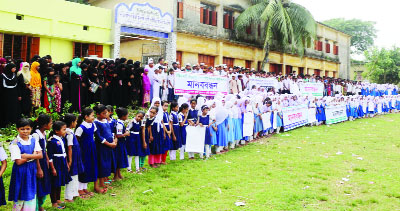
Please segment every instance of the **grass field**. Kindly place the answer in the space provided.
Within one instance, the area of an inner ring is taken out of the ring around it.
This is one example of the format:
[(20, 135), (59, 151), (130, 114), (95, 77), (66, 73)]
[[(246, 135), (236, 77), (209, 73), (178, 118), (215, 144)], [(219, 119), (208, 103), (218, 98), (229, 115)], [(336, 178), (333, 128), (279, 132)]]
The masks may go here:
[[(104, 195), (97, 195), (89, 200), (79, 200), (72, 204), (67, 204), (67, 210), (400, 210), (400, 114), (392, 114), (372, 119), (365, 119), (329, 126), (305, 127), (274, 136), (218, 156), (214, 156), (208, 160), (190, 160), (171, 162), (166, 166), (156, 169), (152, 169), (142, 175), (125, 173), (125, 180), (114, 183), (114, 190)], [(245, 206), (237, 207), (234, 202), (244, 202)], [(46, 209), (51, 210), (49, 197), (46, 203)], [(10, 201), (7, 207), (2, 209), (11, 209)], [(8, 185), (9, 175), (4, 182)], [(8, 176), (12, 165), (10, 165), (7, 172)], [(109, 194), (115, 193), (116, 197)]]

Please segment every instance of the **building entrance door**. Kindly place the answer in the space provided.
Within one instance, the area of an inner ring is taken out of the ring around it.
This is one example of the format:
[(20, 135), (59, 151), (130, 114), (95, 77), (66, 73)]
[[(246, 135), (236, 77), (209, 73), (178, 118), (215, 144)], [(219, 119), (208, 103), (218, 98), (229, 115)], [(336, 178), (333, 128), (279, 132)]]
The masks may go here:
[(147, 64), (149, 59), (152, 58), (155, 64), (157, 63), (159, 58), (165, 58), (166, 54), (165, 56), (166, 44), (164, 43), (153, 43), (151, 44), (143, 44), (142, 47), (142, 64)]

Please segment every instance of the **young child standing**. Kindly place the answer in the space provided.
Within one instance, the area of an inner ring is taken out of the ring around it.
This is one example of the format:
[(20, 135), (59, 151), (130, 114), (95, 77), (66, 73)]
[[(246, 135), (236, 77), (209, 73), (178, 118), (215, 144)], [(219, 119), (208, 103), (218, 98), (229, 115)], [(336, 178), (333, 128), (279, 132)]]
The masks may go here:
[(135, 161), (136, 173), (140, 173), (140, 160), (144, 159), (139, 156), (145, 157), (146, 156), (142, 156), (143, 142), (140, 135), (142, 121), (145, 115), (144, 111), (139, 111), (136, 115), (132, 122), (128, 124), (127, 129), (130, 133), (129, 137), (127, 139), (127, 143), (126, 145), (128, 157), (128, 171), (132, 171), (132, 158), (135, 157)]
[[(78, 174), (84, 173), (84, 169), (81, 156), (80, 146), (78, 141), (75, 135), (73, 130), (74, 130), (77, 124), (77, 117), (73, 114), (67, 113), (61, 120), (67, 124), (66, 135), (67, 149), (68, 159), (69, 173), (71, 177), (71, 181), (66, 185), (65, 192), (65, 200), (68, 202), (73, 202), (73, 198), (79, 196), (79, 191), (78, 193), (79, 185)], [(84, 198), (85, 196), (80, 197)]]
[(81, 197), (86, 195), (93, 196), (94, 194), (86, 189), (89, 182), (96, 182), (98, 175), (98, 167), (97, 158), (96, 147), (94, 139), (94, 134), (97, 130), (96, 125), (92, 122), (94, 122), (94, 111), (90, 108), (84, 108), (82, 112), (78, 119), (78, 125), (79, 125), (76, 129), (75, 134), (80, 144), (81, 156), (84, 168), (84, 172), (80, 174), (78, 178), (79, 180), (79, 193)]
[(128, 163), (128, 159), (126, 147), (126, 139), (130, 134), (129, 130), (127, 130), (124, 124), (124, 123), (128, 118), (128, 110), (125, 108), (117, 108), (116, 111), (118, 118), (116, 126), (116, 136), (118, 139), (118, 143), (115, 149), (114, 148), (114, 153), (116, 161), (116, 171), (114, 175), (114, 180), (124, 179), (123, 178), (121, 174), (120, 169), (126, 168), (129, 166)]
[[(149, 110), (147, 115), (146, 113), (146, 117), (144, 121), (143, 119), (142, 126), (142, 130), (143, 150), (140, 154), (145, 156), (140, 156), (145, 158), (146, 155), (149, 155), (149, 160), (155, 158), (150, 158), (150, 149), (149, 145), (154, 139), (152, 133), (152, 126), (156, 116), (159, 110), (158, 107), (152, 106)], [(148, 162), (152, 167), (154, 167), (154, 160)], [(144, 160), (143, 158), (143, 164), (141, 159), (140, 161), (140, 167), (143, 168)]]
[(188, 120), (187, 120), (189, 108), (188, 104), (185, 103), (181, 105), (178, 116), (180, 128), (182, 145), (180, 149), (180, 160), (182, 160), (184, 159), (184, 155), (186, 142), (186, 128), (188, 124)]
[(2, 176), (4, 173), (7, 167), (7, 160), (6, 160), (8, 157), (3, 147), (2, 143), (0, 143), (0, 159), (1, 163), (0, 168), (0, 206), (5, 205), (6, 205), (5, 190)]
[(66, 207), (61, 206), (60, 196), (61, 192), (61, 187), (64, 186), (72, 180), (69, 173), (69, 166), (67, 165), (66, 152), (63, 138), (66, 134), (66, 128), (67, 128), (65, 123), (60, 121), (56, 121), (53, 125), (53, 130), (50, 135), (51, 137), (48, 143), (47, 147), (47, 151), (49, 159), (49, 163), (51, 175), (51, 200), (52, 206), (58, 209), (63, 209)]
[(105, 193), (107, 190), (107, 188), (102, 189), (102, 187), (105, 187), (105, 183), (107, 179), (111, 174), (112, 168), (112, 151), (117, 145), (117, 140), (114, 136), (111, 129), (110, 125), (107, 120), (108, 115), (108, 111), (105, 105), (100, 104), (95, 107), (96, 115), (97, 113), (97, 118), (94, 122), (96, 126), (97, 130), (95, 136), (97, 156), (98, 166), (98, 180), (95, 184), (95, 191), (98, 193)]
[[(209, 109), (207, 105), (203, 105), (201, 108), (202, 114), (198, 117), (197, 124), (201, 126), (202, 127), (206, 127), (205, 136), (205, 150), (206, 158), (209, 158), (211, 153), (211, 144), (212, 146), (210, 128), (212, 123), (214, 122), (210, 121), (210, 117), (208, 114)], [(201, 153), (199, 158), (203, 158), (203, 153)]]
[(151, 124), (151, 138), (152, 138), (149, 142), (150, 153), (148, 161), (150, 166), (154, 168), (157, 168), (161, 162), (161, 155), (164, 154), (164, 147), (162, 144), (164, 132), (162, 122), (163, 117), (163, 113), (161, 105), (161, 99), (157, 97), (154, 97), (152, 101), (152, 107), (157, 107), (158, 111), (152, 123)]
[(48, 156), (46, 150), (47, 141), (46, 136), (46, 131), (51, 129), (53, 124), (52, 119), (49, 115), (45, 114), (41, 114), (34, 123), (34, 128), (35, 130), (32, 135), (39, 143), (42, 150), (42, 158), (36, 161), (37, 167), (37, 205), (39, 210), (44, 210), (43, 205), (45, 201), (46, 197), (51, 191), (50, 174), (48, 166)]
[(164, 150), (162, 155), (161, 156), (161, 164), (166, 165), (166, 159), (168, 154), (168, 150), (172, 149), (173, 147), (173, 145), (171, 137), (172, 129), (171, 131), (172, 126), (170, 124), (168, 110), (169, 105), (167, 101), (162, 101), (161, 106), (162, 104), (163, 113), (163, 117), (162, 121), (163, 127), (163, 143), (162, 141), (163, 150)]
[(180, 130), (178, 115), (178, 113), (179, 107), (177, 102), (172, 102), (170, 108), (171, 108), (171, 112), (169, 117), (171, 132), (172, 146), (170, 149), (170, 160), (176, 160), (176, 150), (178, 150), (182, 145), (181, 135)]
[(9, 148), (11, 155), (11, 160), (14, 161), (10, 182), (8, 201), (14, 201), (13, 210), (36, 210), (37, 180), (36, 182), (37, 166), (36, 160), (41, 159), (43, 156), (39, 141), (34, 138), (30, 135), (32, 130), (31, 124), (30, 120), (22, 118), (16, 122), (16, 127), (19, 134), (16, 139), (11, 142)]

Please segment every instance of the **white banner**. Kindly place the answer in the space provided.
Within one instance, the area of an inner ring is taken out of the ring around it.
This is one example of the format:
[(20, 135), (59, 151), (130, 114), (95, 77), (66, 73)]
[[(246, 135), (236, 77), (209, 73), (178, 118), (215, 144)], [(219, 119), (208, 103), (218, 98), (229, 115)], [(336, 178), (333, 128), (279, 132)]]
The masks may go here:
[(254, 84), (257, 87), (266, 87), (264, 88), (274, 87), (276, 89), (278, 86), (278, 82), (276, 78), (251, 78), (248, 85), (250, 88), (250, 90), (253, 86)]
[(186, 137), (186, 143), (185, 150), (186, 152), (190, 152), (203, 153), (204, 151), (204, 146), (205, 142), (204, 142), (206, 127), (196, 126), (198, 127), (191, 126), (187, 126), (186, 129), (187, 136)]
[(324, 84), (322, 83), (301, 83), (299, 84), (300, 92), (301, 94), (305, 96), (310, 96), (308, 95), (317, 96), (323, 96), (324, 88)]
[(263, 126), (264, 130), (272, 127), (271, 122), (271, 112), (267, 112), (267, 113), (262, 114), (261, 118), (262, 117)]
[(345, 121), (349, 118), (347, 118), (346, 106), (344, 105), (340, 106), (328, 106), (325, 108), (326, 122), (327, 125)]
[(288, 131), (307, 124), (308, 122), (308, 110), (307, 106), (305, 104), (301, 105), (288, 107), (283, 108), (282, 111), (283, 117), (284, 131)]
[(254, 114), (250, 112), (246, 112), (245, 114), (244, 112), (243, 127), (243, 137), (250, 136), (252, 136), (254, 132)]
[(154, 7), (148, 3), (141, 4), (139, 3), (133, 3), (128, 6), (128, 5), (124, 3), (120, 3), (115, 6), (115, 23), (126, 26), (159, 32), (169, 33), (173, 31), (173, 26), (174, 20), (173, 16), (169, 13), (162, 13), (160, 8)]
[(218, 93), (223, 93), (221, 94), (227, 95), (229, 86), (227, 77), (210, 75), (197, 73), (175, 72), (175, 95), (181, 95), (185, 93), (192, 94), (190, 95), (195, 95), (199, 94), (205, 96), (214, 96)]

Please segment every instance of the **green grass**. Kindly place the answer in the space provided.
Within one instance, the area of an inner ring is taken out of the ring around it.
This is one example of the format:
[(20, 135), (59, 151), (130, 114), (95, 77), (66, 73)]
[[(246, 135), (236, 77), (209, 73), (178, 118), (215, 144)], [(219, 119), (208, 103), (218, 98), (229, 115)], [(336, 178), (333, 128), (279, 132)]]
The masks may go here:
[[(330, 126), (304, 127), (272, 137), (206, 160), (190, 160), (171, 162), (166, 166), (156, 169), (152, 169), (142, 175), (124, 173), (126, 177), (123, 181), (114, 183), (114, 197), (109, 194), (97, 195), (89, 200), (79, 200), (72, 204), (68, 204), (68, 210), (307, 210), (400, 210), (400, 132), (399, 128), (400, 114), (391, 114), (373, 119), (364, 119)], [(245, 207), (237, 207), (234, 202), (246, 202)], [(51, 210), (49, 198), (46, 203), (46, 210)], [(10, 167), (4, 183), (8, 184)], [(6, 209), (12, 208), (10, 201)], [(348, 181), (341, 179), (346, 177)]]

